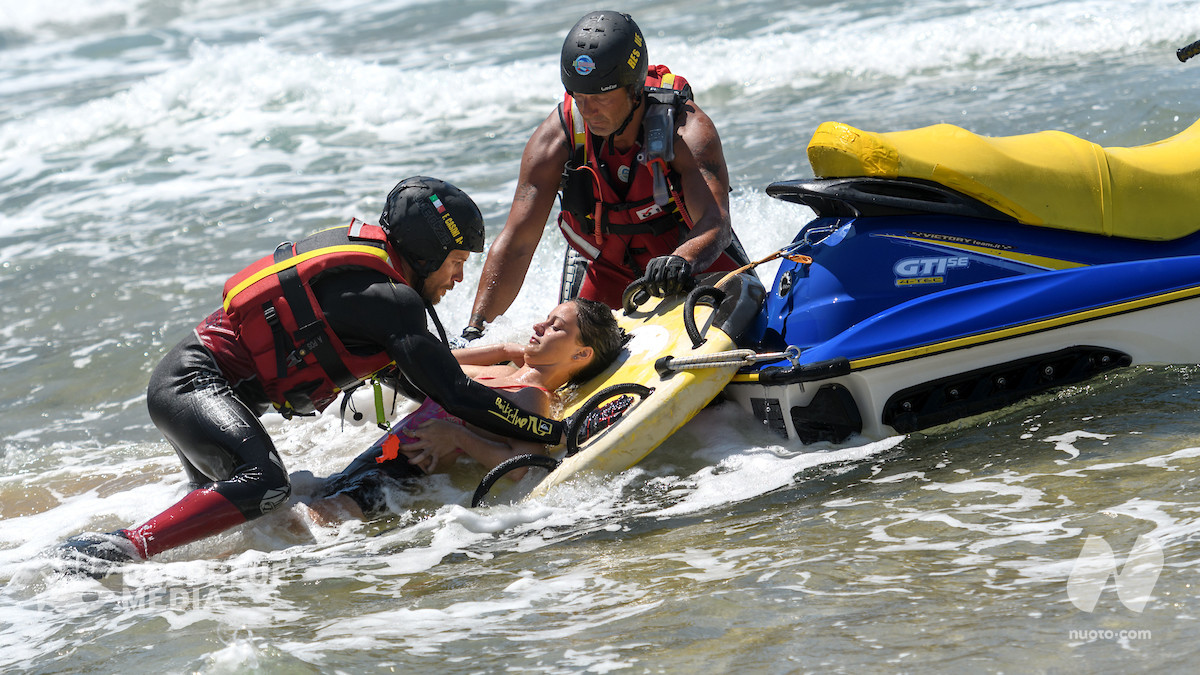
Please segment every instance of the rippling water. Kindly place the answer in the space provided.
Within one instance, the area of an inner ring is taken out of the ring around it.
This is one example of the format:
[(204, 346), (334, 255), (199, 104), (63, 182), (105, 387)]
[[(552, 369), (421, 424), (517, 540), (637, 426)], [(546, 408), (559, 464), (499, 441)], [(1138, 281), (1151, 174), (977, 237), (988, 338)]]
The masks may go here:
[[(560, 96), (556, 56), (566, 29), (592, 5), (537, 0), (438, 2), (423, 0), (66, 0), (0, 5), (0, 494), (0, 667), (41, 672), (323, 672), (377, 668), (447, 672), (498, 671), (1054, 671), (1189, 671), (1199, 614), (1193, 582), (1200, 550), (1198, 367), (1134, 368), (931, 433), (813, 448), (780, 442), (727, 403), (705, 411), (636, 469), (606, 481), (580, 482), (533, 503), (466, 509), (478, 472), (439, 478), (396, 498), (408, 511), (381, 522), (322, 528), (289, 509), (101, 581), (58, 577), (42, 555), (66, 535), (139, 523), (184, 494), (183, 475), (143, 409), (150, 368), (217, 302), (223, 280), (279, 242), (357, 216), (373, 221), (395, 180), (418, 172), (446, 177), (476, 197), (495, 235), (508, 209), (522, 145)], [(1200, 15), (1191, 1), (913, 1), (751, 2), (627, 2), (649, 39), (651, 58), (688, 77), (721, 131), (733, 181), (732, 217), (753, 258), (785, 244), (808, 213), (764, 196), (769, 181), (811, 175), (803, 150), (816, 124), (832, 118), (875, 131), (951, 122), (991, 136), (1060, 128), (1106, 145), (1137, 145), (1167, 137), (1196, 121), (1199, 66), (1178, 64), (1173, 50), (1200, 37)], [(341, 468), (374, 434), (327, 417), (287, 424), (269, 419), (302, 499), (318, 478)], [(534, 276), (496, 332), (515, 337), (553, 304), (563, 243), (551, 228), (536, 255)], [(1077, 559), (1091, 537), (1111, 547), (1112, 574), (1091, 611), (1080, 609), (1068, 587)], [(1125, 592), (1145, 571), (1132, 553), (1140, 540), (1162, 549), (1161, 573), (1146, 598)], [(451, 331), (465, 324), (481, 260), (440, 308)]]

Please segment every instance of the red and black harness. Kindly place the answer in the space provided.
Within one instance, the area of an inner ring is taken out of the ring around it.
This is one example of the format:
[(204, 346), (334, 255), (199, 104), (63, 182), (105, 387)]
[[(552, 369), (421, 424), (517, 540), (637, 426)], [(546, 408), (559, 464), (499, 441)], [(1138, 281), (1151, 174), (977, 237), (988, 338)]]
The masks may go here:
[[(598, 257), (606, 235), (642, 235), (658, 237), (676, 230), (682, 239), (693, 226), (678, 189), (679, 177), (662, 158), (648, 157), (644, 147), (639, 149), (637, 160), (631, 163), (627, 190), (619, 190), (607, 179), (608, 172), (597, 152), (597, 140), (586, 128), (569, 92), (559, 107), (560, 122), (572, 148), (572, 156), (565, 166), (560, 186), (561, 198), (560, 227), (573, 247), (590, 260)], [(670, 106), (678, 113), (692, 98), (691, 87), (684, 78), (672, 74), (666, 66), (650, 66), (643, 95), (649, 116), (651, 106)], [(653, 193), (653, 179), (648, 167), (658, 161), (665, 170), (671, 198), (666, 205), (656, 204)]]
[(321, 275), (352, 269), (375, 269), (399, 284), (406, 281), (391, 265), (387, 237), (381, 228), (352, 219), (351, 225), (322, 231), (296, 243), (282, 243), (271, 256), (264, 257), (227, 281), (224, 292), (224, 308), (237, 332), (239, 341), (250, 353), (259, 380), (271, 402), (286, 416), (320, 411), (334, 401), (339, 392), (348, 389), (393, 363), (385, 351), (364, 355), (350, 352), (329, 326), (311, 287)]

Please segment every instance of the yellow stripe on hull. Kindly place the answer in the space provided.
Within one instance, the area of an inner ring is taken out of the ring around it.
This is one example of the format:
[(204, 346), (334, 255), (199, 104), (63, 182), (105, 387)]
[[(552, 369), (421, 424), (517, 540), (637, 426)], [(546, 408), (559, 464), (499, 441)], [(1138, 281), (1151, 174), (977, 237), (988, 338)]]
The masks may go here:
[[(851, 371), (863, 370), (927, 356), (1033, 334), (1040, 332), (1118, 315), (1200, 297), (1200, 287), (1189, 287), (1174, 291), (1058, 316), (991, 331), (854, 360), (849, 363)], [(758, 373), (737, 375), (730, 381), (734, 384), (758, 383)]]

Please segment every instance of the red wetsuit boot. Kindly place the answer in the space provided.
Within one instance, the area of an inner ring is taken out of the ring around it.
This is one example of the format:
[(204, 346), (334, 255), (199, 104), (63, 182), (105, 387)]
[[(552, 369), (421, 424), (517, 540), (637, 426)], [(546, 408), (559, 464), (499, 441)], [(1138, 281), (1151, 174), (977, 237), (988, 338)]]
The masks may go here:
[(197, 489), (188, 494), (176, 504), (136, 528), (119, 530), (115, 534), (125, 537), (132, 543), (140, 558), (146, 559), (161, 552), (217, 534), (248, 520), (235, 505), (216, 491), (209, 489)]

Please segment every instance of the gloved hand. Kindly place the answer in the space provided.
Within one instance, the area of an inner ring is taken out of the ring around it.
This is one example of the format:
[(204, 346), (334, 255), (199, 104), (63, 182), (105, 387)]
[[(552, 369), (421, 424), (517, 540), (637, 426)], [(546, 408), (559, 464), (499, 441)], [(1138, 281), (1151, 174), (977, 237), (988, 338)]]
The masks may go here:
[(450, 349), (460, 349), (469, 346), (470, 342), (478, 338), (482, 335), (482, 329), (473, 326), (469, 326), (463, 330), (461, 337), (453, 337), (449, 338), (449, 345)]
[(663, 297), (680, 293), (689, 290), (694, 284), (691, 262), (675, 254), (652, 258), (647, 265), (644, 276), (647, 281), (647, 290), (654, 295)]

